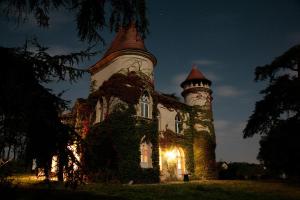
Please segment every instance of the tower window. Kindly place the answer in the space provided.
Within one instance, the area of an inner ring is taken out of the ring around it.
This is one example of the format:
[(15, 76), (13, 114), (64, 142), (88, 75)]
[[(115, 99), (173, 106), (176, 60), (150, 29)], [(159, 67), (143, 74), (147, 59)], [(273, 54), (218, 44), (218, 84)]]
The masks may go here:
[(178, 134), (180, 134), (182, 130), (182, 122), (179, 114), (177, 114), (175, 118), (175, 132)]
[(141, 116), (147, 118), (149, 118), (149, 105), (150, 101), (149, 94), (146, 92), (142, 95), (141, 100)]

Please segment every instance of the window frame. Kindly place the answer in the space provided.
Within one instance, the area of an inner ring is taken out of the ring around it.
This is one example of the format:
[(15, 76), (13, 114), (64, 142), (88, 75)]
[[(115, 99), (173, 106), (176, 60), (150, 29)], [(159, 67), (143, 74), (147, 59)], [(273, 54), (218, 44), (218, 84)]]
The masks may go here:
[(180, 115), (179, 114), (178, 112), (177, 115), (175, 117), (175, 133), (178, 134), (182, 134), (182, 127), (179, 126), (182, 125), (182, 120)]
[(150, 96), (148, 92), (144, 92), (141, 97), (140, 99), (141, 109), (141, 117), (148, 118), (150, 118), (150, 112), (149, 114), (150, 108)]

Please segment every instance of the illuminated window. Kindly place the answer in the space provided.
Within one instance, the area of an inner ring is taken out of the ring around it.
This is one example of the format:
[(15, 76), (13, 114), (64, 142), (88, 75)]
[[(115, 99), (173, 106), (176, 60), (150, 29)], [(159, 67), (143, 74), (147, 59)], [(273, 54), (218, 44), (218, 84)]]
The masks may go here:
[(149, 155), (148, 157), (149, 153), (149, 148), (148, 150), (147, 145), (143, 144), (142, 143), (141, 154), (141, 162), (146, 163), (149, 161)]
[(141, 162), (140, 164), (142, 168), (152, 168), (152, 146), (151, 144), (143, 143), (140, 145), (141, 157)]
[(141, 100), (141, 116), (147, 118), (149, 118), (149, 105), (150, 101), (149, 94), (146, 92), (142, 95)]
[(175, 118), (175, 131), (177, 134), (181, 133), (182, 129), (182, 122), (179, 114), (177, 114)]

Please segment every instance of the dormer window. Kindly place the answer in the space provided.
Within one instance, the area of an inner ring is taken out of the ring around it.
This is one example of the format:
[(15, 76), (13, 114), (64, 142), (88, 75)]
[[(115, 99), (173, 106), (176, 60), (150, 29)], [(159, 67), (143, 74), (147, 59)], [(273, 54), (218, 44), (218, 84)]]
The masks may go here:
[(182, 122), (181, 118), (179, 114), (177, 114), (175, 118), (175, 133), (180, 134), (182, 130)]
[(141, 98), (141, 116), (145, 118), (149, 118), (149, 107), (150, 101), (149, 94), (146, 92), (144, 92)]

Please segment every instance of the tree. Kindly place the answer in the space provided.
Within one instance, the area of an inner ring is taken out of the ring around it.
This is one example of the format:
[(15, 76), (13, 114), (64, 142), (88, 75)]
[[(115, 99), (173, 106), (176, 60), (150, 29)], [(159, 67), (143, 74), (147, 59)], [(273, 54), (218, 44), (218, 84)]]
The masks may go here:
[(144, 38), (148, 32), (148, 21), (146, 17), (146, 5), (145, 0), (54, 0), (50, 1), (40, 0), (1, 0), (0, 6), (4, 7), (4, 13), (8, 16), (17, 16), (19, 23), (27, 19), (29, 14), (33, 14), (39, 26), (44, 27), (48, 27), (50, 22), (49, 12), (52, 10), (57, 10), (63, 8), (72, 13), (75, 14), (78, 34), (79, 38), (83, 41), (94, 42), (105, 42), (100, 33), (103, 28), (108, 27), (112, 30), (118, 30), (122, 26), (127, 27), (130, 23), (135, 22), (137, 29)]
[[(34, 40), (33, 44), (37, 51), (33, 52), (27, 50), (27, 45), (23, 48), (0, 48), (0, 53), (3, 57), (2, 61), (9, 66), (0, 68), (0, 90), (1, 94), (0, 99), (0, 139), (0, 152), (4, 152), (5, 147), (24, 150), (19, 152), (19, 156), (22, 155), (26, 156), (26, 160), (37, 159), (38, 166), (44, 168), (46, 178), (49, 178), (49, 173), (51, 161), (53, 155), (66, 155), (70, 158), (70, 151), (66, 148), (76, 140), (76, 133), (62, 123), (59, 117), (60, 112), (67, 108), (67, 102), (51, 92), (51, 91), (42, 85), (54, 80), (65, 80), (67, 76), (70, 81), (75, 81), (82, 76), (84, 71), (72, 67), (73, 64), (78, 62), (84, 58), (88, 58), (94, 54), (89, 52), (89, 50), (69, 55), (51, 56), (45, 52), (48, 49), (41, 46)], [(61, 164), (68, 165), (68, 160), (65, 159)]]
[[(51, 156), (58, 152), (61, 158), (68, 158), (73, 155), (64, 151), (69, 151), (67, 147), (76, 137), (75, 131), (62, 124), (58, 116), (60, 111), (67, 106), (67, 102), (61, 99), (59, 95), (55, 95), (44, 85), (54, 80), (63, 80), (76, 81), (85, 72), (82, 70), (74, 69), (74, 64), (78, 63), (79, 61), (92, 55), (88, 51), (67, 55), (63, 55), (51, 56), (45, 52), (48, 50), (36, 43), (37, 51), (32, 53), (26, 48), (22, 49), (18, 48), (5, 48), (1, 47), (1, 55), (4, 55), (5, 59), (8, 64), (6, 68), (1, 69), (0, 125), (0, 150), (8, 146), (16, 147), (20, 144), (25, 144), (27, 154), (29, 158), (38, 158), (38, 164), (45, 168), (45, 174), (48, 175)], [(138, 30), (144, 38), (148, 30), (148, 22), (146, 16), (146, 11), (145, 0), (55, 0), (51, 1), (39, 0), (34, 1), (30, 0), (4, 0), (0, 2), (1, 8), (4, 8), (4, 13), (9, 17), (17, 17), (19, 23), (27, 19), (29, 15), (33, 14), (39, 26), (44, 27), (48, 27), (50, 22), (50, 17), (49, 13), (54, 10), (63, 9), (75, 15), (78, 33), (79, 38), (84, 41), (93, 42), (105, 42), (101, 35), (101, 30), (106, 27), (116, 31), (121, 26), (126, 27), (134, 22)], [(68, 165), (67, 159), (64, 160), (65, 165)]]
[(287, 174), (291, 178), (300, 177), (300, 166), (299, 162), (300, 156), (300, 144), (299, 146), (300, 136), (299, 132), (300, 128), (300, 48), (300, 44), (290, 49), (282, 55), (278, 57), (270, 64), (256, 67), (255, 76), (255, 81), (262, 81), (269, 80), (269, 84), (266, 89), (262, 90), (260, 94), (264, 94), (264, 98), (260, 101), (256, 102), (255, 110), (249, 119), (247, 125), (244, 130), (244, 138), (251, 137), (256, 134), (262, 135), (262, 138), (260, 142), (260, 149), (258, 159), (262, 161), (268, 169)]

